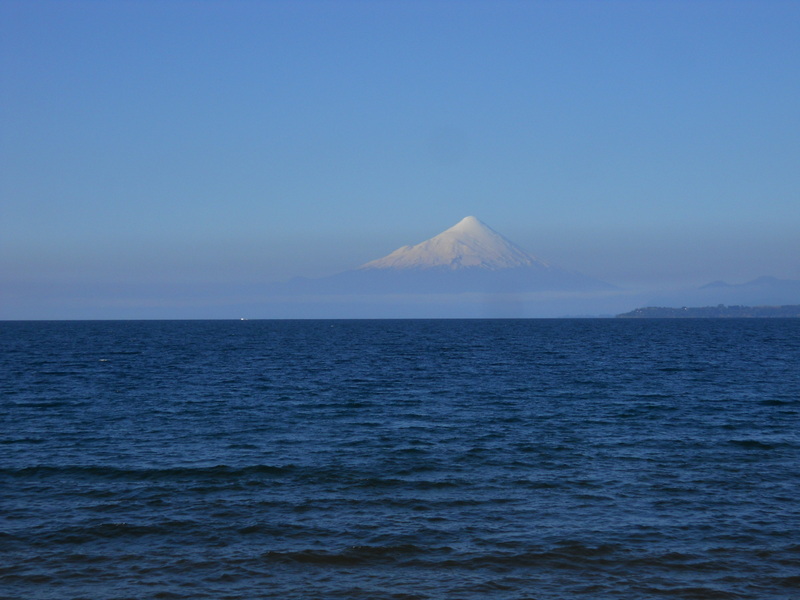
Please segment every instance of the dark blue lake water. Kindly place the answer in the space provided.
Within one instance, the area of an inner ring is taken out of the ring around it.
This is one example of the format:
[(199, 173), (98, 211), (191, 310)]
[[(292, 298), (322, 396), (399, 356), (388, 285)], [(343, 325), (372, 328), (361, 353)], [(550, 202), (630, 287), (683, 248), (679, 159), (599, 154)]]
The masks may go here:
[(795, 599), (800, 597), (800, 320), (576, 320), (0, 322), (0, 597), (27, 599), (466, 599)]

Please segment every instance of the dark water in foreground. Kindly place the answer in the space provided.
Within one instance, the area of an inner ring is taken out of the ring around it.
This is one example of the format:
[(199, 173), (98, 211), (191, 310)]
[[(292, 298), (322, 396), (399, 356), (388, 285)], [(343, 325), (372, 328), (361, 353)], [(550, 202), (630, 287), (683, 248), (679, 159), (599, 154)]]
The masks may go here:
[(0, 598), (451, 599), (800, 599), (800, 320), (649, 320), (0, 322)]

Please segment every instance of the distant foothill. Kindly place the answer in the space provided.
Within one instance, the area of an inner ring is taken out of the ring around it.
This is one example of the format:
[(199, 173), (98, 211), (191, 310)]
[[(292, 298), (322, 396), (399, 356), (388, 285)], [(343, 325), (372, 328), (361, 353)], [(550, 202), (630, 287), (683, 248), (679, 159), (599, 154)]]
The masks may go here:
[(673, 308), (669, 307), (650, 307), (638, 308), (632, 311), (617, 315), (617, 318), (800, 318), (800, 305), (764, 306), (733, 306), (717, 305), (719, 306)]

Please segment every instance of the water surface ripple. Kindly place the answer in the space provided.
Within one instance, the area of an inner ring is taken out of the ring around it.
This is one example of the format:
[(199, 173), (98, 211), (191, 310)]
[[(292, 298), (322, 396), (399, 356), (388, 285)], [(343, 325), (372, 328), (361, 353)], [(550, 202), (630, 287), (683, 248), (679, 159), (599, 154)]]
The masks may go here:
[(797, 599), (800, 589), (800, 320), (584, 320), (0, 322), (0, 597), (31, 600), (189, 598), (554, 600), (573, 599)]

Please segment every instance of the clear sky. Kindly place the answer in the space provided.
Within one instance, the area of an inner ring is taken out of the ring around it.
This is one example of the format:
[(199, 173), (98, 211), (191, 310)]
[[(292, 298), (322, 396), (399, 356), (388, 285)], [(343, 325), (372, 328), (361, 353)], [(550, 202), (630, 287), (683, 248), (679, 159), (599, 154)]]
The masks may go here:
[(298, 276), (317, 277), (348, 269), (438, 233), (472, 214), (532, 253), (558, 265), (624, 286), (697, 285), (719, 279), (737, 283), (763, 275), (800, 279), (800, 1), (400, 1), (74, 1), (0, 0), (0, 318), (57, 317), (59, 305), (87, 295), (109, 303), (165, 303), (182, 286), (206, 286), (217, 304), (259, 284)]

